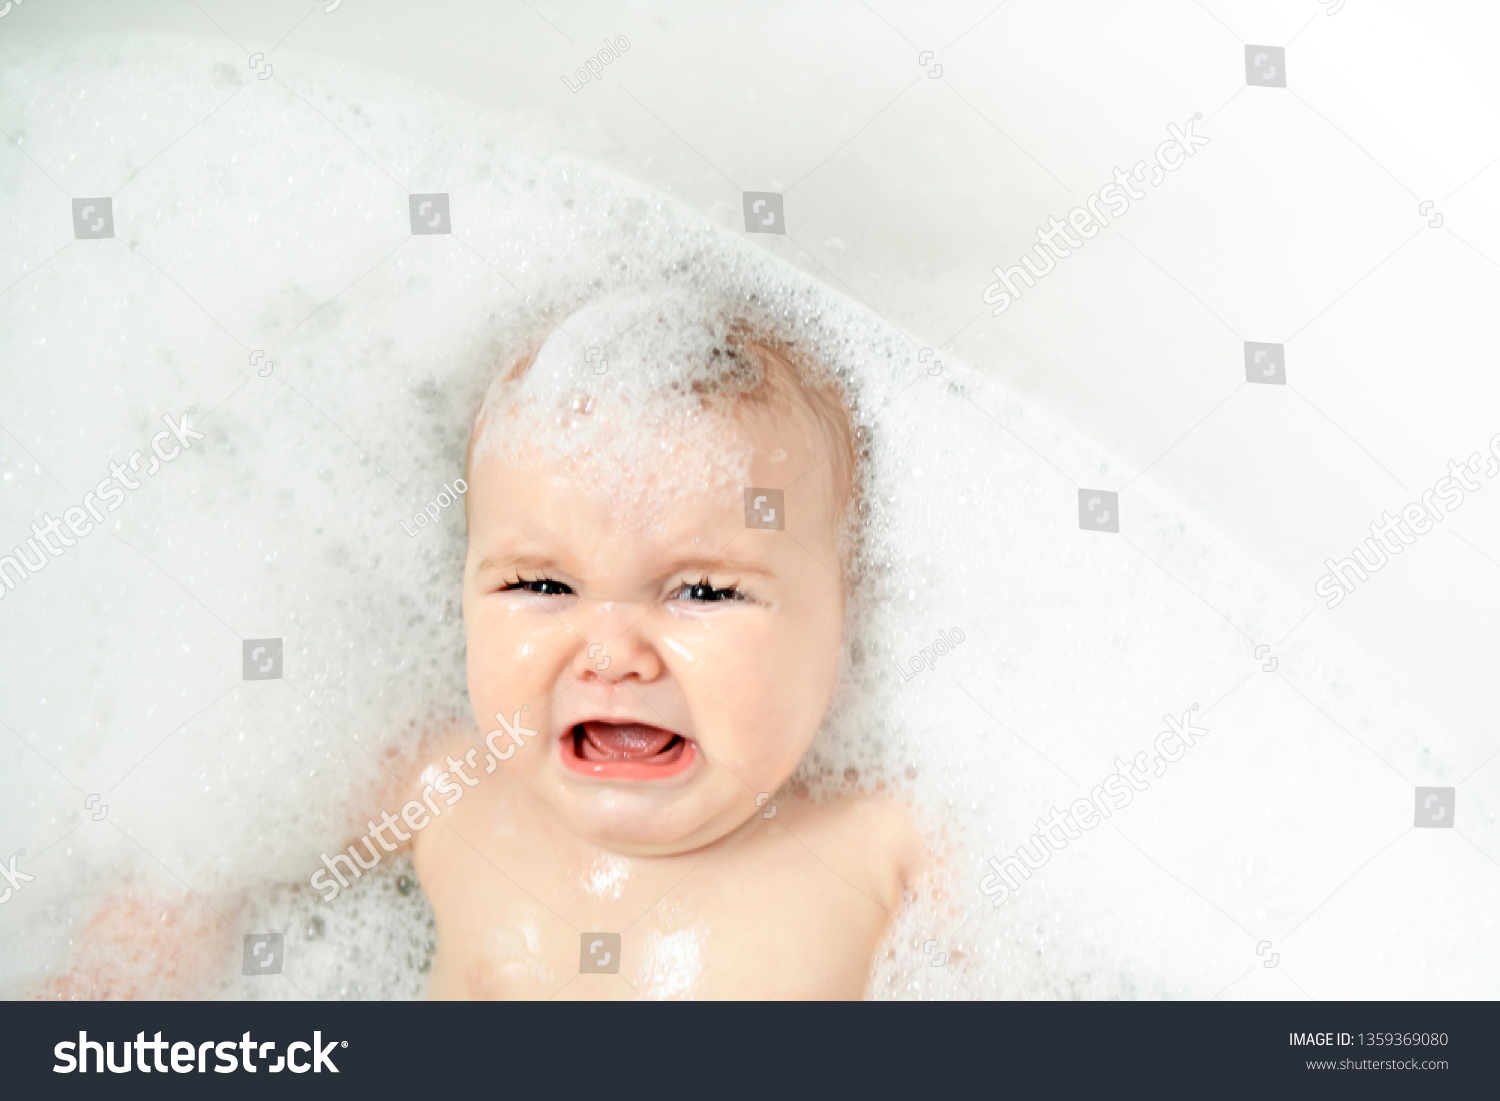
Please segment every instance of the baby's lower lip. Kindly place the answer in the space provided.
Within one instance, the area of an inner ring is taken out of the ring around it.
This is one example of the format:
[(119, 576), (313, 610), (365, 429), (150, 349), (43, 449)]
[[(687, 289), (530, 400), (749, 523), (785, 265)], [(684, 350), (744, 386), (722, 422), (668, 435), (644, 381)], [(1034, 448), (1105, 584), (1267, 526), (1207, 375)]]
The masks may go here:
[(694, 764), (697, 754), (695, 743), (691, 739), (675, 736), (661, 751), (644, 756), (629, 755), (600, 759), (598, 749), (589, 743), (581, 724), (575, 727), (558, 740), (563, 766), (576, 774), (602, 780), (629, 781), (660, 780), (682, 775)]

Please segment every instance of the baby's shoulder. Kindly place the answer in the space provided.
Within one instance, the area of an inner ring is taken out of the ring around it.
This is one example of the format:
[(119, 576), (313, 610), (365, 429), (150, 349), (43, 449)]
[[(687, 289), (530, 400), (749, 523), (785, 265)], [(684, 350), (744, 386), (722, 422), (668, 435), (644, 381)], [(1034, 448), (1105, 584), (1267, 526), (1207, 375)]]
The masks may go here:
[(917, 824), (911, 810), (904, 802), (889, 796), (874, 794), (858, 794), (820, 801), (809, 801), (805, 806), (806, 821), (820, 829), (831, 831), (849, 839), (858, 839), (867, 843), (902, 844), (914, 842), (918, 835)]
[(893, 904), (921, 868), (924, 842), (915, 815), (903, 801), (884, 795), (856, 795), (804, 803), (791, 808), (784, 825), (788, 832), (811, 853), (857, 885), (890, 899)]

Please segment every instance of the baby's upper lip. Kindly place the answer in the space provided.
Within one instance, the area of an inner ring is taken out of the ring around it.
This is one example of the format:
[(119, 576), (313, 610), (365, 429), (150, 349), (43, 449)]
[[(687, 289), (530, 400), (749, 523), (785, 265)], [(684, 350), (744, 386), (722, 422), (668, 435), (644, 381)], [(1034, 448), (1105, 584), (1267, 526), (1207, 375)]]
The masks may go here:
[(595, 722), (619, 725), (636, 724), (668, 731), (687, 740), (690, 736), (683, 731), (662, 721), (661, 717), (652, 713), (642, 714), (640, 708), (585, 707), (573, 706), (560, 709), (557, 720), (557, 737), (567, 737), (580, 724)]

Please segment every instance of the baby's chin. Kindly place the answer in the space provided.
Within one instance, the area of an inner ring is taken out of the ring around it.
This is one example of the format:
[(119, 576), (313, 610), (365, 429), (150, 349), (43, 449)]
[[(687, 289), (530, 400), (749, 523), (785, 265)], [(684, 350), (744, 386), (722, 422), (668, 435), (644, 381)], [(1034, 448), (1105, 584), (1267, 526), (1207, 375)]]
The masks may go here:
[(755, 808), (745, 806), (746, 799), (713, 798), (708, 791), (683, 790), (670, 796), (623, 787), (581, 791), (550, 792), (545, 801), (566, 830), (583, 840), (618, 855), (634, 857), (661, 857), (689, 853), (721, 840), (745, 824), (755, 814)]

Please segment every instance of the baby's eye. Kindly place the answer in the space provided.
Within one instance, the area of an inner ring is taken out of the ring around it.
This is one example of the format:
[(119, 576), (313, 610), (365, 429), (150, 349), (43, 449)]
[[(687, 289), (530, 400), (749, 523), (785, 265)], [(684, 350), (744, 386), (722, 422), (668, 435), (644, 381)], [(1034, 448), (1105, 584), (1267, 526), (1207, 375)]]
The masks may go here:
[(672, 599), (683, 601), (700, 602), (727, 601), (742, 601), (747, 598), (737, 590), (737, 585), (719, 589), (705, 580), (691, 584), (684, 584), (673, 594)]
[(530, 592), (542, 595), (571, 595), (573, 590), (565, 584), (546, 578), (527, 580), (519, 578), (509, 582), (502, 587), (501, 591), (510, 591), (517, 590)]

